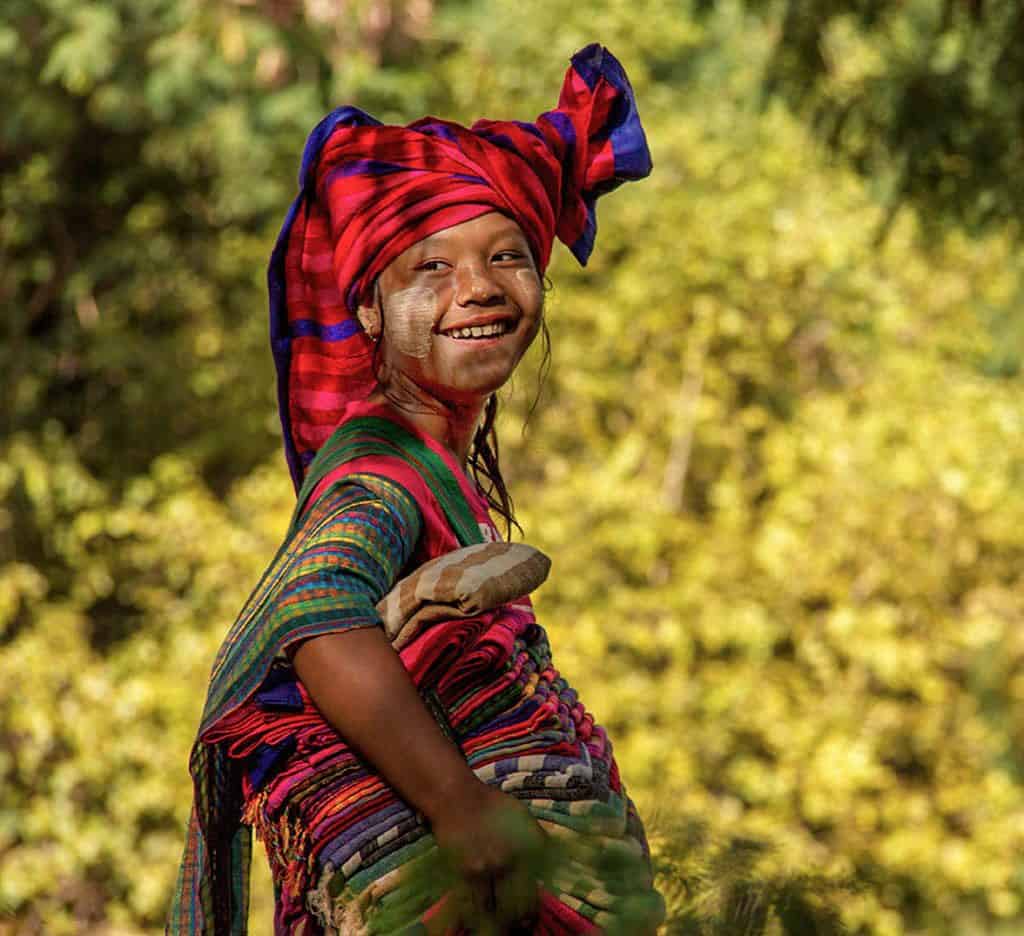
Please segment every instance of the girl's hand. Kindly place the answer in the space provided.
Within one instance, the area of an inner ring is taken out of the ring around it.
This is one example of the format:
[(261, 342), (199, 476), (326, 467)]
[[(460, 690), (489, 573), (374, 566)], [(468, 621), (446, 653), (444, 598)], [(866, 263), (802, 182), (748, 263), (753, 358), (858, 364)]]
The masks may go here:
[(462, 924), (475, 933), (507, 933), (537, 912), (539, 866), (546, 836), (523, 803), (476, 780), (474, 785), (448, 800), (443, 809), (431, 819), (435, 840), (453, 863), (462, 880), (462, 887), (457, 886), (453, 910), (458, 913)]

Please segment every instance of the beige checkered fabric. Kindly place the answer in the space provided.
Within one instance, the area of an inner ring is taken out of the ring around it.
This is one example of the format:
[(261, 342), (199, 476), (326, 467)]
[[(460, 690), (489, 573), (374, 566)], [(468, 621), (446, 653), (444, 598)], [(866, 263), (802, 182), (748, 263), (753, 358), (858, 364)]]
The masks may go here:
[(426, 624), (441, 620), (473, 616), (530, 593), (546, 580), (550, 567), (550, 559), (534, 547), (520, 543), (495, 542), (472, 545), (456, 550), (423, 564), (415, 572), (400, 580), (376, 606), (382, 618), (387, 635), (396, 649), (400, 649), (411, 641)]

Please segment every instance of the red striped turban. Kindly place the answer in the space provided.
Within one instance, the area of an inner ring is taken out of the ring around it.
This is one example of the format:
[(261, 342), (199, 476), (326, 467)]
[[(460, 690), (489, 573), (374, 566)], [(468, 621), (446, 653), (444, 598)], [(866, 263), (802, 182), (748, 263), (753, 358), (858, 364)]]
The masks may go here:
[(335, 109), (314, 128), (306, 143), (299, 176), (300, 191), (287, 216), (270, 261), (269, 282), (272, 345), (278, 376), (279, 400), (287, 458), (297, 488), (307, 465), (338, 423), (344, 405), (365, 397), (373, 390), (372, 349), (354, 314), (361, 301), (369, 300), (376, 277), (405, 249), (433, 233), (495, 210), (516, 220), (530, 243), (539, 271), (545, 271), (556, 235), (584, 265), (593, 247), (596, 231), (595, 200), (624, 182), (645, 177), (651, 170), (651, 159), (631, 88), (622, 66), (608, 50), (594, 43), (572, 57), (557, 107), (532, 122), (479, 120), (469, 128), (428, 116), (407, 126), (387, 126), (352, 106)]

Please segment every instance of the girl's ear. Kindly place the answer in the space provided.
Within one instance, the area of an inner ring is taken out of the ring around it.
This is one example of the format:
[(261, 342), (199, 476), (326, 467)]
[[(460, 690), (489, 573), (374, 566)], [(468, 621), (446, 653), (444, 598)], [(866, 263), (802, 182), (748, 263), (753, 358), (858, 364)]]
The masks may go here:
[(357, 310), (357, 317), (363, 330), (372, 341), (376, 341), (379, 339), (381, 330), (381, 318), (379, 310), (376, 305), (371, 306), (360, 306)]
[(382, 320), (379, 282), (374, 285), (372, 305), (360, 305), (356, 313), (359, 322), (364, 331), (372, 341), (377, 341), (380, 337), (382, 326)]

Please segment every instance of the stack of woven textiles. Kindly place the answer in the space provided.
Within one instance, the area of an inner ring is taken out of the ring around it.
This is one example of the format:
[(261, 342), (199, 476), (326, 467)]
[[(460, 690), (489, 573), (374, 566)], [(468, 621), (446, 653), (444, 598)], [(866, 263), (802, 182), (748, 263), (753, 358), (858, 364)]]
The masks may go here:
[[(231, 757), (243, 760), (244, 817), (265, 843), (279, 894), (276, 927), (290, 933), (312, 912), (327, 930), (339, 928), (351, 897), (435, 847), (427, 826), (324, 720), (289, 666), (278, 662), (251, 701), (227, 717), (203, 740), (226, 743)], [(552, 664), (547, 636), (525, 604), (473, 618), (447, 622), (428, 631), (401, 654), (421, 690), (435, 676), (431, 707), (446, 732), (459, 744), (480, 779), (527, 801), (535, 817), (582, 834), (619, 838), (628, 833), (643, 848), (642, 832), (631, 804), (623, 795), (608, 739)], [(598, 923), (614, 908), (614, 895), (584, 879), (557, 897), (570, 918), (578, 915)], [(374, 892), (376, 904), (387, 903), (379, 885)], [(413, 918), (430, 908), (411, 907)]]

